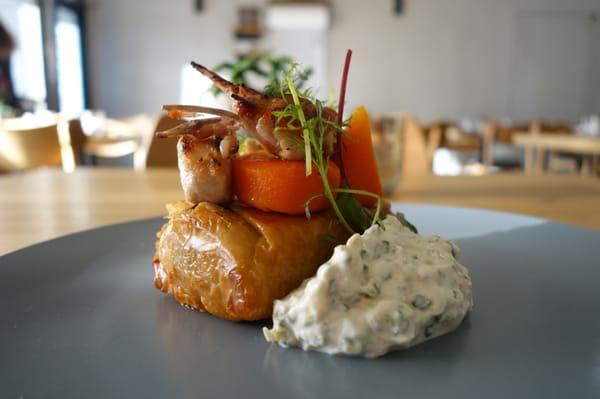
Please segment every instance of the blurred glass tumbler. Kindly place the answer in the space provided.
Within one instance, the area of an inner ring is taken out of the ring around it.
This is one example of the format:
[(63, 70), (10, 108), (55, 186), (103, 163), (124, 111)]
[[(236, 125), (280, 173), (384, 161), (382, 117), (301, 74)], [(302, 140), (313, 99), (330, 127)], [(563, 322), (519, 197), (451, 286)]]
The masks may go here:
[(372, 135), (373, 146), (383, 187), (384, 195), (389, 196), (393, 194), (401, 180), (402, 172), (403, 151), (404, 141), (404, 134), (402, 130), (401, 122), (398, 118), (388, 117), (380, 117), (373, 120), (371, 133)]

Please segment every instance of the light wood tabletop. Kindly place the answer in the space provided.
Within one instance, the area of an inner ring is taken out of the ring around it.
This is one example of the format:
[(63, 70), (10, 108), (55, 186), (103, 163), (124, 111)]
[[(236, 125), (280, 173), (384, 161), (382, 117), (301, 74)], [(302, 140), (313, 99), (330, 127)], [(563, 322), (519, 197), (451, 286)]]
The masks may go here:
[[(183, 198), (179, 183), (178, 172), (174, 169), (153, 169), (143, 172), (117, 168), (78, 168), (74, 173), (66, 173), (56, 169), (42, 169), (27, 173), (0, 176), (0, 255), (34, 243), (67, 234), (109, 224), (156, 216), (165, 215), (165, 203)], [(573, 176), (499, 174), (482, 177), (415, 177), (405, 180), (391, 199), (402, 202), (464, 206), (522, 213), (600, 230), (600, 180)]]
[(526, 147), (532, 147), (555, 151), (562, 151), (580, 154), (586, 154), (591, 155), (596, 154), (600, 154), (600, 138), (596, 137), (584, 136), (572, 134), (532, 134), (528, 132), (519, 132), (513, 136), (513, 142), (518, 145)]
[(600, 155), (600, 138), (596, 137), (584, 136), (566, 133), (540, 134), (533, 134), (529, 132), (518, 132), (513, 137), (513, 143), (517, 145), (525, 148), (525, 168), (526, 172), (532, 172), (541, 173), (543, 170), (546, 151), (564, 152), (589, 156), (584, 161), (591, 163), (584, 168), (589, 174), (596, 170), (597, 156)]

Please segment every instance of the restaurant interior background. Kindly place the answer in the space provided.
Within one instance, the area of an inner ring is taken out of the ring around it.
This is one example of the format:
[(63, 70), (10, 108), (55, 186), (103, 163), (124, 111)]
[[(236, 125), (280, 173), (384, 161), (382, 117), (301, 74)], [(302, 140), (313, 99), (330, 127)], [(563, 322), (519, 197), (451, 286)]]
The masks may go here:
[[(103, 172), (118, 189), (105, 195), (107, 204), (126, 199), (117, 191), (129, 189), (113, 173), (145, 173), (146, 207), (79, 211), (68, 224), (49, 211), (48, 228), (2, 249), (6, 250), (43, 238), (111, 222), (159, 214), (165, 201), (179, 194), (176, 177), (165, 184), (152, 169), (178, 166), (173, 140), (156, 140), (155, 133), (173, 124), (161, 111), (162, 104), (193, 104), (227, 108), (227, 98), (211, 90), (211, 82), (189, 67), (191, 59), (218, 70), (226, 77), (240, 79), (260, 90), (269, 80), (251, 69), (258, 68), (265, 75), (279, 72), (292, 61), (310, 69), (308, 84), (321, 99), (337, 97), (346, 48), (353, 51), (347, 94), (347, 115), (359, 105), (367, 107), (372, 125), (372, 139), (387, 197), (394, 200), (474, 206), (529, 213), (569, 222), (567, 208), (545, 212), (545, 204), (561, 205), (557, 193), (582, 200), (571, 204), (573, 211), (600, 199), (598, 181), (600, 168), (600, 1), (596, 0), (454, 0), (335, 0), (323, 1), (111, 0), (0, 0), (0, 20), (6, 32), (0, 34), (0, 200), (6, 222), (18, 218), (15, 205), (38, 204), (40, 180), (49, 185), (46, 201), (64, 201), (53, 197), (77, 184), (80, 189), (71, 196), (87, 199), (100, 185), (94, 179)], [(531, 194), (531, 202), (516, 206), (514, 195), (544, 186)], [(15, 223), (4, 223), (0, 230), (15, 237)], [(598, 227), (583, 215), (581, 224)], [(70, 174), (78, 176), (75, 184), (65, 178)]]

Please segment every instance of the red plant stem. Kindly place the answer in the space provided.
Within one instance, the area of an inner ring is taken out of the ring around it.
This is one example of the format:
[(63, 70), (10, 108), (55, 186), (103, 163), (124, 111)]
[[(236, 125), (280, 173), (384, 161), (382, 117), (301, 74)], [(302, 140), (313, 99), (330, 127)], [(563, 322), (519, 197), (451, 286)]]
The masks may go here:
[(352, 54), (352, 50), (348, 48), (346, 55), (342, 76), (340, 92), (339, 100), (338, 105), (338, 122), (341, 126), (343, 119), (343, 115), (345, 99), (347, 83), (348, 76), (349, 70)]
[[(343, 117), (344, 107), (346, 92), (347, 82), (349, 70), (352, 54), (352, 50), (348, 49), (346, 54), (344, 66), (342, 76), (340, 92), (338, 104), (338, 119), (337, 121), (340, 127), (343, 122)], [(342, 185), (350, 188), (347, 180), (344, 166), (343, 162), (342, 149), (342, 142), (341, 137), (338, 137), (337, 144), (337, 151), (341, 176)]]

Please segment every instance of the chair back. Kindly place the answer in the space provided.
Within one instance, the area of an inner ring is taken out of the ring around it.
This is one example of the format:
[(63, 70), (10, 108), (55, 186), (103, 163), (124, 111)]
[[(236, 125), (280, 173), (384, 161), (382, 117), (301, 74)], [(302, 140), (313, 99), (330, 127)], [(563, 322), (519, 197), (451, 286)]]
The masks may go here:
[(441, 128), (432, 129), (428, 132), (413, 115), (406, 114), (402, 116), (404, 128), (404, 155), (403, 168), (405, 176), (418, 175), (426, 175), (432, 173), (433, 159), (434, 154), (440, 143), (442, 133)]
[(11, 130), (0, 128), (0, 170), (10, 172), (27, 170), (43, 166), (62, 166), (61, 146), (56, 123), (52, 125), (27, 129)]
[(441, 122), (443, 123), (435, 123), (431, 125), (430, 131), (441, 130), (441, 140), (438, 146), (451, 150), (461, 152), (480, 152), (482, 149), (481, 131), (471, 132), (467, 132), (463, 131), (458, 123), (446, 121)]
[(482, 159), (484, 167), (489, 169), (493, 164), (493, 147), (495, 139), (496, 129), (497, 125), (495, 121), (491, 119), (488, 119), (484, 122), (481, 133), (482, 137)]
[[(72, 119), (67, 122), (68, 130), (68, 135), (69, 145), (72, 151), (75, 165), (82, 165), (82, 157), (84, 145), (87, 140), (87, 137), (83, 131), (80, 120), (78, 119)], [(61, 136), (61, 140), (63, 139)]]
[(163, 131), (179, 125), (182, 121), (169, 118), (165, 115), (161, 115), (158, 119), (156, 124), (156, 128), (148, 134), (143, 137), (141, 146), (139, 151), (135, 154), (134, 165), (137, 170), (153, 167), (177, 167), (177, 153), (176, 146), (178, 138), (157, 138), (155, 135), (156, 132)]

